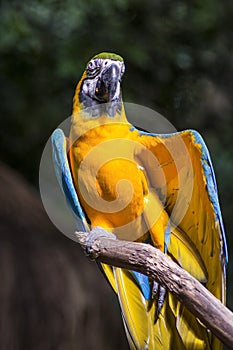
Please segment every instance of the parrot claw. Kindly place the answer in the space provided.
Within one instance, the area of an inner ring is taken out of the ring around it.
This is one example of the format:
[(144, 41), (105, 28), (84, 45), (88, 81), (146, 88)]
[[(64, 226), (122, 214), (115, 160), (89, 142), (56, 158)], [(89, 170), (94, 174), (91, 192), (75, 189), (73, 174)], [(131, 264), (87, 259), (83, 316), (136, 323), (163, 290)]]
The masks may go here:
[(159, 283), (155, 281), (153, 281), (152, 284), (152, 299), (154, 299), (158, 291), (159, 287)]
[(110, 233), (104, 229), (98, 226), (96, 226), (90, 231), (87, 237), (86, 244), (86, 251), (87, 255), (91, 255), (92, 253), (92, 247), (95, 241), (100, 238), (116, 239), (116, 237), (114, 234)]
[(163, 306), (166, 295), (166, 288), (161, 285), (159, 287), (159, 292), (157, 304), (157, 315), (159, 315), (161, 311), (162, 307)]
[(163, 306), (166, 295), (166, 288), (161, 285), (159, 285), (159, 283), (155, 281), (153, 281), (152, 290), (152, 299), (153, 297), (153, 300), (158, 293), (157, 300), (157, 317), (158, 317), (161, 311), (162, 307)]

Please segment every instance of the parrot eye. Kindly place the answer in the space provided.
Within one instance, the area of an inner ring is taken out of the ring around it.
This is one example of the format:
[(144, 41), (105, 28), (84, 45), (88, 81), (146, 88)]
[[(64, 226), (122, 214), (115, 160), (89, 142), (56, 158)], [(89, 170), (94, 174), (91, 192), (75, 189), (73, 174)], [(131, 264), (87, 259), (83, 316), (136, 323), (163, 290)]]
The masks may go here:
[(101, 60), (99, 59), (94, 59), (96, 60), (91, 60), (88, 65), (86, 69), (87, 77), (89, 78), (93, 78), (97, 76), (100, 71), (101, 67)]

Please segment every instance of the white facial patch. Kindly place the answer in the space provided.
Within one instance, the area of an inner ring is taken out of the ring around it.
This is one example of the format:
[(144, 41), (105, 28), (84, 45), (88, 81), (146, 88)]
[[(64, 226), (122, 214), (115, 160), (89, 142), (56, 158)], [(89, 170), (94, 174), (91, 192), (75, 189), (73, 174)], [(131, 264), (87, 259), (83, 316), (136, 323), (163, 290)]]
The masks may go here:
[(95, 99), (96, 89), (96, 85), (99, 78), (102, 73), (110, 66), (114, 63), (119, 69), (120, 74), (119, 76), (119, 80), (113, 100), (119, 96), (120, 92), (120, 85), (121, 79), (125, 71), (125, 67), (124, 62), (123, 62), (116, 60), (109, 59), (95, 58), (90, 61), (87, 66), (86, 71), (86, 79), (84, 80), (82, 88), (84, 93), (90, 97), (94, 99)]

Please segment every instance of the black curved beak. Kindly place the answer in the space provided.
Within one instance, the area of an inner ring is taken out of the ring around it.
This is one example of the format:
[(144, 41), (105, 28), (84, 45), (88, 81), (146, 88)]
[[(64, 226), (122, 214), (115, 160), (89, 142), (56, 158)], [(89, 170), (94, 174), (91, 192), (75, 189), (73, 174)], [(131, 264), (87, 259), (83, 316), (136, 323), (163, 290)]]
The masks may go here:
[(119, 69), (117, 65), (113, 63), (103, 71), (97, 82), (95, 91), (95, 95), (98, 100), (102, 102), (111, 102), (115, 96), (119, 81), (120, 81), (120, 73)]

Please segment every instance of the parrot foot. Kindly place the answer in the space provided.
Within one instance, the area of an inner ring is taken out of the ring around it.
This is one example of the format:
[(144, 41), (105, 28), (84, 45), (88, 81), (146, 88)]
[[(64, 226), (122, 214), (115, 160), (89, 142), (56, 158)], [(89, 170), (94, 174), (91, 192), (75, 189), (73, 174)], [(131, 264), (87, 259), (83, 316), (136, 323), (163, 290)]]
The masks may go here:
[(159, 284), (158, 282), (154, 281), (153, 280), (152, 291), (152, 298), (154, 299), (157, 294), (157, 317), (158, 317), (161, 311), (162, 307), (163, 306), (166, 295), (166, 288)]
[(93, 228), (88, 234), (86, 242), (86, 251), (87, 255), (92, 255), (93, 251), (92, 247), (95, 241), (99, 239), (100, 238), (117, 239), (115, 235), (98, 226), (97, 226)]

